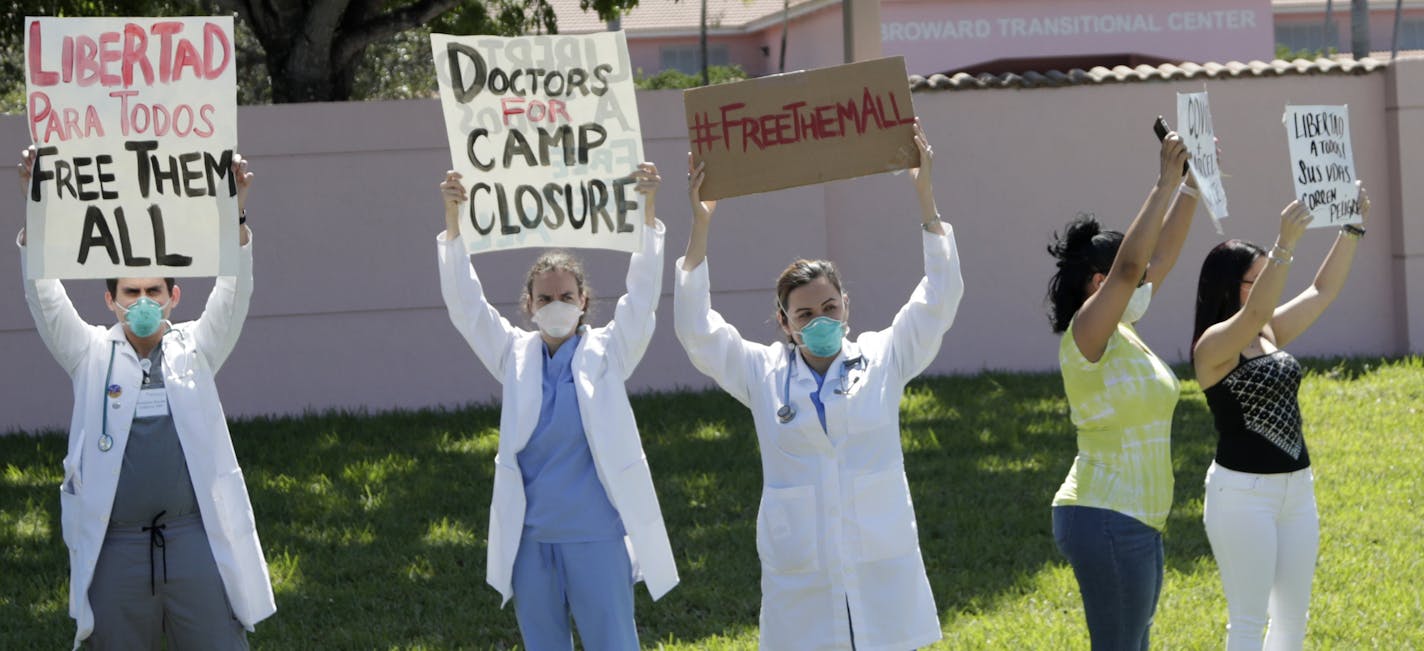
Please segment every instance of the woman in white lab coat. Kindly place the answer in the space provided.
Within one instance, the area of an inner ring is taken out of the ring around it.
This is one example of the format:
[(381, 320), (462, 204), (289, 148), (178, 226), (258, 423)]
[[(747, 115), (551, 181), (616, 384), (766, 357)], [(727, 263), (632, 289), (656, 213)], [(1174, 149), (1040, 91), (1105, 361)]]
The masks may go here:
[(762, 571), (760, 646), (770, 651), (790, 649), (908, 649), (931, 644), (942, 636), (921, 553), (900, 443), (899, 407), (904, 386), (933, 360), (954, 317), (963, 289), (952, 229), (938, 219), (931, 179), (932, 150), (916, 125), (922, 167), (911, 171), (920, 201), (925, 275), (887, 330), (846, 337), (847, 301), (833, 263), (798, 259), (782, 275), (777, 284), (777, 319), (788, 340), (768, 345), (747, 341), (711, 307), (706, 246), (714, 202), (700, 200), (705, 164), (688, 172), (694, 219), (686, 256), (678, 261), (675, 294), (675, 330), (695, 366), (752, 411), (762, 454), (764, 483), (757, 523), (757, 545)]
[(655, 219), (652, 199), (660, 179), (654, 166), (644, 162), (633, 175), (646, 202), (642, 249), (630, 257), (626, 294), (619, 299), (612, 322), (596, 329), (583, 323), (589, 296), (580, 263), (564, 252), (544, 253), (530, 270), (524, 285), (524, 308), (539, 328), (532, 331), (513, 326), (487, 301), (460, 234), (458, 208), (469, 198), (458, 173), (449, 172), (441, 186), (446, 205), (446, 231), (437, 238), (442, 294), (454, 325), (489, 371), (503, 384), (499, 445), (495, 465), (488, 545), (487, 580), (507, 602), (512, 596), (525, 646), (533, 651), (572, 650), (571, 616), (585, 648), (606, 651), (639, 648), (633, 617), (633, 581), (641, 578), (655, 600), (677, 585), (678, 576), (651, 477), (624, 384), (644, 354), (653, 331), (662, 278), (663, 225)]

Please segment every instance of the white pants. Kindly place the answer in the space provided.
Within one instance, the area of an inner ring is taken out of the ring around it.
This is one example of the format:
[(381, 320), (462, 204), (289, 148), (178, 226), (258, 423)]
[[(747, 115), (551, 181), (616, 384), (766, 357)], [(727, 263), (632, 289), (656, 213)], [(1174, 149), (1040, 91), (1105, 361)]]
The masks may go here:
[(1313, 575), (1319, 546), (1319, 524), (1313, 489), (1313, 475), (1310, 468), (1282, 474), (1256, 474), (1233, 471), (1213, 463), (1206, 476), (1204, 523), (1213, 553), (1219, 567), (1229, 615), (1226, 649), (1230, 651), (1263, 650), (1263, 632), (1269, 626), (1264, 643), (1266, 651), (1299, 651), (1303, 647)]

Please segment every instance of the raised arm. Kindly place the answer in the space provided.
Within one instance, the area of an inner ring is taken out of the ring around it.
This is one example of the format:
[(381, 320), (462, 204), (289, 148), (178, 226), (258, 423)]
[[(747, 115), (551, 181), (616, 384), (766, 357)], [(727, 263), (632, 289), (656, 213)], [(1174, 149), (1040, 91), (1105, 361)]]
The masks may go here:
[[(87, 323), (78, 315), (61, 282), (55, 279), (30, 279), (27, 272), (28, 258), (26, 230), (22, 227), (18, 234), (16, 243), (20, 248), (22, 281), (27, 305), (35, 322), (40, 337), (60, 365), (68, 374), (73, 375), (90, 343), (94, 327)], [(21, 162), (17, 164), (22, 197), (29, 183), (35, 154), (35, 147), (31, 146), (22, 151)]]
[(1358, 234), (1342, 229), (1318, 271), (1311, 286), (1294, 298), (1276, 309), (1270, 322), (1277, 346), (1284, 346), (1298, 337), (1312, 325), (1340, 293), (1348, 277), (1370, 208), (1370, 202), (1361, 182), (1357, 181), (1362, 218)]
[(919, 374), (933, 359), (939, 350), (944, 334), (953, 322), (964, 288), (953, 232), (940, 219), (935, 200), (932, 179), (933, 151), (917, 121), (914, 139), (920, 153), (921, 166), (911, 171), (921, 209), (923, 251), (925, 274), (908, 301), (895, 316), (891, 326), (891, 357), (903, 378), (909, 378)]
[(1199, 382), (1205, 388), (1215, 384), (1233, 367), (1239, 355), (1262, 331), (1270, 321), (1289, 272), (1292, 252), (1296, 243), (1311, 219), (1310, 211), (1294, 200), (1282, 211), (1280, 233), (1270, 255), (1269, 263), (1252, 282), (1246, 303), (1234, 315), (1206, 329), (1194, 346), (1193, 360)]
[(1159, 152), (1159, 176), (1138, 214), (1128, 228), (1110, 269), (1098, 290), (1089, 296), (1077, 313), (1073, 327), (1074, 342), (1086, 360), (1096, 362), (1101, 358), (1136, 288), (1145, 280), (1150, 258), (1156, 249), (1168, 205), (1182, 179), (1182, 168), (1188, 157), (1187, 151), (1179, 136), (1174, 132), (1163, 139)]
[(707, 240), (712, 212), (716, 202), (700, 200), (700, 188), (705, 176), (705, 164), (693, 167), (689, 153), (689, 196), (693, 211), (693, 222), (686, 255), (678, 262), (674, 295), (674, 327), (676, 335), (697, 369), (714, 380), (726, 391), (743, 404), (750, 405), (750, 362), (759, 347), (743, 340), (735, 327), (725, 322), (719, 314), (711, 308), (708, 266), (706, 262)]
[[(253, 286), (252, 254), (249, 227), (244, 223), (239, 223), (239, 270), (237, 276), (223, 276), (217, 277), (202, 314), (193, 327), (196, 346), (214, 372), (222, 366), (236, 344), (248, 313)], [(231, 171), (237, 183), (239, 214), (245, 214), (245, 203), (255, 175), (249, 171), (249, 163), (242, 156), (234, 154)]]
[(1145, 275), (1145, 282), (1153, 284), (1153, 296), (1163, 287), (1163, 282), (1177, 261), (1184, 243), (1188, 235), (1198, 203), (1199, 189), (1194, 175), (1188, 174), (1183, 183), (1185, 189), (1175, 195), (1168, 210), (1155, 248)]
[(481, 282), (473, 268), (459, 229), (459, 209), (468, 198), (459, 172), (449, 171), (440, 187), (444, 198), (446, 230), (437, 237), (437, 248), (442, 296), (453, 324), (481, 361), (498, 381), (503, 381), (505, 365), (515, 336), (519, 333), (485, 298)]
[(663, 274), (664, 243), (665, 229), (655, 215), (655, 198), (661, 179), (654, 164), (644, 161), (632, 175), (637, 180), (635, 190), (643, 196), (645, 223), (641, 250), (632, 254), (626, 281), (627, 292), (619, 299), (613, 319), (606, 328), (609, 339), (608, 353), (621, 370), (625, 380), (630, 376), (646, 350), (655, 329), (655, 313), (660, 299)]

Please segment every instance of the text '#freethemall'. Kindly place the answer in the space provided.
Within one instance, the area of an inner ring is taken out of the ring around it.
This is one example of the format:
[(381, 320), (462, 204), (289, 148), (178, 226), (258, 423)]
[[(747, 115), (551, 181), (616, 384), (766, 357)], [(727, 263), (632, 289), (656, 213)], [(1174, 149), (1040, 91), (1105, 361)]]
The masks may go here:
[(698, 154), (717, 148), (743, 152), (768, 149), (805, 142), (841, 139), (867, 133), (871, 129), (884, 130), (914, 122), (913, 116), (905, 117), (894, 94), (878, 94), (866, 87), (859, 98), (852, 97), (840, 102), (812, 106), (803, 101), (782, 105), (782, 110), (758, 115), (742, 114), (747, 104), (740, 102), (720, 106), (717, 120), (705, 112), (695, 114), (690, 129), (692, 143)]

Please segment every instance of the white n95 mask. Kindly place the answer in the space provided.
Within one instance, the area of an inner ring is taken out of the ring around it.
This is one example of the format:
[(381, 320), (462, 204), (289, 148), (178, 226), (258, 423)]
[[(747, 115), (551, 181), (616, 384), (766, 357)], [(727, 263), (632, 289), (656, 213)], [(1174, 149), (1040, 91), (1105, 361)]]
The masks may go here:
[(546, 334), (555, 338), (562, 338), (569, 335), (578, 324), (579, 318), (583, 315), (583, 311), (575, 305), (561, 301), (555, 301), (537, 310), (532, 317), (532, 321)]
[(1149, 282), (1137, 287), (1132, 296), (1121, 318), (1121, 322), (1130, 324), (1138, 321), (1144, 316), (1150, 304), (1152, 298), (1153, 284)]

